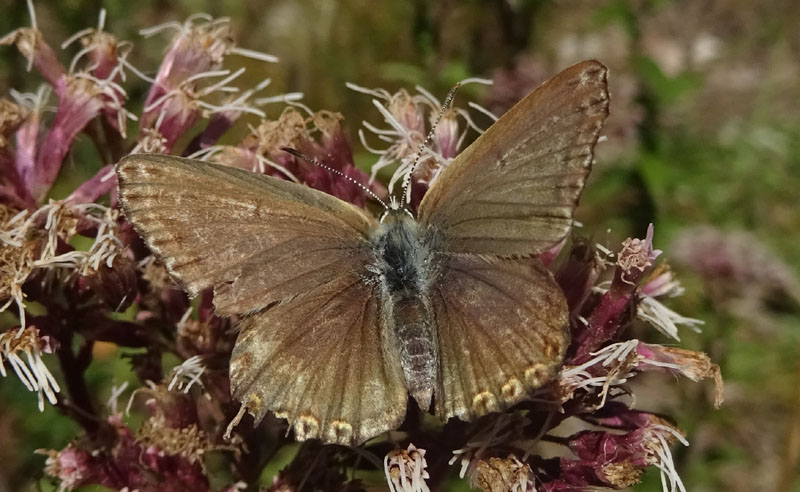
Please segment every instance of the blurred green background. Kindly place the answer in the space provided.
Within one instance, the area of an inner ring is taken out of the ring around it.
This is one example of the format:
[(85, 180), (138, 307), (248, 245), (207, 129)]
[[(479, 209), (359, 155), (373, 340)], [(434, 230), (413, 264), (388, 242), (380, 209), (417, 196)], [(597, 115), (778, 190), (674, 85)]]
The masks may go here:
[[(722, 368), (727, 403), (716, 412), (711, 405), (711, 384), (647, 377), (637, 388), (637, 407), (671, 414), (687, 433), (692, 446), (675, 450), (677, 466), (689, 491), (800, 491), (800, 290), (796, 281), (800, 259), (800, 11), (794, 0), (639, 0), (517, 0), (425, 1), (243, 0), (121, 1), (37, 0), (38, 25), (53, 48), (79, 29), (96, 25), (99, 8), (108, 10), (106, 30), (134, 43), (133, 65), (154, 75), (169, 39), (169, 33), (143, 40), (137, 30), (200, 12), (231, 17), (237, 46), (276, 54), (282, 62), (270, 65), (241, 58), (252, 84), (271, 76), (274, 82), (267, 95), (300, 90), (310, 108), (342, 112), (353, 143), (361, 120), (380, 121), (369, 98), (344, 88), (345, 81), (392, 90), (420, 84), (440, 97), (459, 80), (472, 75), (496, 79), (494, 88), (469, 87), (458, 97), (477, 100), (498, 113), (543, 80), (580, 59), (596, 58), (609, 66), (612, 101), (606, 141), (598, 146), (597, 162), (578, 215), (589, 235), (614, 248), (628, 235), (643, 236), (648, 222), (655, 223), (656, 244), (675, 268), (688, 291), (669, 305), (682, 314), (707, 321), (700, 334), (683, 331), (681, 346), (708, 352)], [(35, 448), (62, 448), (74, 435), (75, 427), (49, 407), (37, 414), (35, 398), (14, 377), (0, 380), (0, 490), (35, 490), (44, 458), (32, 454)], [(25, 71), (25, 62), (13, 47), (0, 49), (0, 90), (34, 90), (42, 79)], [(131, 378), (125, 361), (114, 351), (90, 372), (97, 395), (109, 395), (111, 386)], [(31, 23), (23, 0), (1, 0), (0, 34)], [(95, 155), (70, 156), (76, 173), (89, 176), (102, 165)], [(635, 490), (660, 490), (657, 473), (650, 473)], [(375, 159), (354, 143), (358, 163), (368, 166)], [(131, 99), (141, 101), (146, 83), (129, 85)], [(634, 335), (662, 343), (669, 341), (646, 330)], [(726, 268), (707, 270), (703, 264), (722, 262)], [(60, 53), (65, 64), (75, 52)]]

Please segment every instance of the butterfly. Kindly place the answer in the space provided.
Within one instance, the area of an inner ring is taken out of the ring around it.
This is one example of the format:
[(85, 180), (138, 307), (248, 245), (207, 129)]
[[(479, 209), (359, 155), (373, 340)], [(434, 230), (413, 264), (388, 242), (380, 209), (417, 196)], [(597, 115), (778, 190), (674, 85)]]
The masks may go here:
[(212, 286), (216, 312), (221, 316), (239, 315), (238, 336), (230, 360), (231, 395), (259, 422), (269, 411), (288, 420), (298, 441), (317, 437), (325, 442), (357, 445), (403, 423), (410, 394), (423, 411), (432, 410), (442, 421), (454, 417), (467, 421), (512, 406), (555, 377), (569, 342), (566, 299), (548, 270), (536, 257), (566, 237), (593, 161), (593, 151), (608, 112), (607, 69), (597, 61), (582, 61), (551, 78), (513, 107), (442, 170), (421, 201), (416, 216), (399, 206), (389, 208), (380, 221), (353, 205), (303, 185), (236, 168), (166, 155), (130, 155), (116, 165), (120, 201), (126, 217), (187, 293), (193, 296)]

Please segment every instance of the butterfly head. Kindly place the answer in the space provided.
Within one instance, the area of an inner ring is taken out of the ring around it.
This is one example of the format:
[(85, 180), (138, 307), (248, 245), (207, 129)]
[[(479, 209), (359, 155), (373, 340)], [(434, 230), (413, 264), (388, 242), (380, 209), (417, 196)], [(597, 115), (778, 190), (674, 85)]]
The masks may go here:
[(391, 196), (389, 202), (380, 218), (380, 223), (391, 222), (395, 222), (409, 218), (414, 219), (414, 215), (404, 204), (402, 200), (395, 196)]

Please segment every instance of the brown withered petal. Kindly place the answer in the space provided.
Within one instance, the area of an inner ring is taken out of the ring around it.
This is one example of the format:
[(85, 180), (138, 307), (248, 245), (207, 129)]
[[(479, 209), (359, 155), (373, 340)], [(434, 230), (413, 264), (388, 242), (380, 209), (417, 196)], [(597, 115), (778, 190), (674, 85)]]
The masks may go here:
[(638, 350), (640, 356), (644, 359), (641, 365), (647, 367), (648, 360), (667, 364), (660, 367), (656, 364), (655, 369), (662, 369), (682, 375), (696, 382), (709, 378), (713, 379), (715, 385), (714, 402), (715, 408), (719, 408), (724, 400), (723, 382), (720, 367), (711, 361), (710, 357), (704, 353), (680, 348), (650, 344), (640, 344)]

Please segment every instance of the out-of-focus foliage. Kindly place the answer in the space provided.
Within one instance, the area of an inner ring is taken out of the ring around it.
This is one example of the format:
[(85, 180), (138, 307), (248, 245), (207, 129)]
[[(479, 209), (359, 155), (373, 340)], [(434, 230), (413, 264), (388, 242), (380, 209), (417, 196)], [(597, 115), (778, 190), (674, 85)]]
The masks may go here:
[[(233, 1), (48, 1), (36, 3), (39, 28), (54, 45), (78, 30), (95, 24), (99, 7), (105, 7), (115, 36), (135, 42), (132, 64), (155, 69), (163, 57), (163, 41), (140, 38), (137, 30), (200, 12), (231, 17), (237, 45), (278, 55), (282, 63), (270, 65), (244, 60), (251, 85), (272, 76), (276, 92), (303, 91), (306, 105), (345, 113), (344, 128), (354, 142), (361, 120), (374, 118), (374, 108), (368, 99), (344, 88), (345, 81), (393, 89), (421, 84), (436, 94), (444, 94), (456, 81), (472, 75), (496, 79), (494, 88), (466, 87), (462, 90), (498, 114), (540, 82), (578, 60), (594, 57), (610, 66), (611, 114), (579, 217), (597, 242), (614, 245), (655, 221), (657, 239), (683, 280), (688, 292), (675, 301), (676, 310), (706, 321), (701, 334), (683, 333), (683, 346), (707, 352), (721, 367), (726, 383), (726, 404), (714, 411), (699, 385), (681, 382), (665, 386), (659, 377), (637, 385), (638, 407), (673, 415), (691, 438), (691, 447), (677, 450), (676, 463), (689, 491), (800, 490), (800, 303), (795, 286), (800, 264), (800, 209), (797, 205), (800, 184), (800, 11), (791, 0), (756, 2), (741, 0), (568, 0), (562, 1), (500, 0), (384, 2), (319, 0)], [(32, 454), (35, 447), (62, 448), (74, 437), (76, 426), (51, 408), (36, 414), (36, 397), (13, 378), (0, 379), (0, 478), (12, 487), (32, 490), (45, 458)], [(112, 346), (99, 346), (86, 375), (91, 391), (102, 396), (131, 376), (127, 362)], [(13, 48), (0, 50), (0, 94), (11, 88), (32, 92), (42, 80), (23, 71), (25, 63)], [(57, 182), (54, 195), (61, 198), (104, 164), (80, 140), (66, 160), (75, 170), (73, 183)], [(0, 34), (30, 23), (23, 1), (1, 0)], [(660, 490), (656, 473), (636, 490)], [(241, 125), (223, 141), (239, 141), (248, 128)], [(365, 153), (355, 159), (366, 168), (375, 158)], [(718, 258), (716, 265), (699, 262), (698, 258)], [(134, 90), (130, 99), (143, 100)]]

